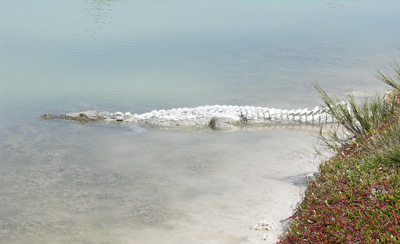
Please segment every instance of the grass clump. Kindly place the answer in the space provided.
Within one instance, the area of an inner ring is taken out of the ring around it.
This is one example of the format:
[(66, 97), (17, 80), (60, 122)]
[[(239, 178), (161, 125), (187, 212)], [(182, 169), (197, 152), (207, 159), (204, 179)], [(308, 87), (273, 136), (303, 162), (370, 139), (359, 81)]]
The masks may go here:
[(377, 98), (358, 104), (351, 95), (347, 103), (343, 103), (329, 97), (319, 86), (315, 85), (322, 97), (328, 111), (336, 120), (338, 125), (326, 136), (321, 138), (322, 142), (330, 149), (336, 150), (335, 156), (319, 166), (319, 175), (314, 179), (310, 181), (303, 199), (291, 219), (289, 230), (281, 237), (280, 244), (294, 243), (400, 243), (400, 100), (400, 67), (396, 64), (393, 68), (396, 76), (392, 77), (379, 73), (379, 79), (394, 88), (382, 99)]

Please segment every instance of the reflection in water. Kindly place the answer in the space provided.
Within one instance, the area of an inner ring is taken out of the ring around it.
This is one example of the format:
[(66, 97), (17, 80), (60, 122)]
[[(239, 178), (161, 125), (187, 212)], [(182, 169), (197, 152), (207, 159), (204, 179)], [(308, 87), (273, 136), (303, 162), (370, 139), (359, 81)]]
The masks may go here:
[(335, 9), (343, 9), (344, 5), (343, 1), (339, 2), (338, 0), (320, 0), (320, 2), (325, 3), (328, 5), (329, 5), (330, 8)]
[(96, 37), (105, 27), (109, 26), (113, 26), (113, 8), (116, 4), (116, 1), (112, 0), (83, 0), (83, 9), (86, 14), (86, 16), (89, 18), (83, 21), (87, 26), (86, 31), (92, 38), (96, 38)]

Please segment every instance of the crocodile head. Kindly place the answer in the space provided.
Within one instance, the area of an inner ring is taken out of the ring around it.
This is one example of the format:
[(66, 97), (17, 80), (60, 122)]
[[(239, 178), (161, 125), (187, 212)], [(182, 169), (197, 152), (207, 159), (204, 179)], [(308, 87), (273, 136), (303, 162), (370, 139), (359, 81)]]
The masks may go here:
[(101, 113), (97, 111), (87, 110), (83, 110), (85, 111), (70, 113), (60, 115), (56, 115), (50, 114), (49, 113), (41, 115), (41, 118), (48, 120), (53, 119), (60, 119), (67, 120), (78, 121), (82, 123), (91, 122), (95, 122), (104, 120), (105, 116), (104, 112), (102, 113)]

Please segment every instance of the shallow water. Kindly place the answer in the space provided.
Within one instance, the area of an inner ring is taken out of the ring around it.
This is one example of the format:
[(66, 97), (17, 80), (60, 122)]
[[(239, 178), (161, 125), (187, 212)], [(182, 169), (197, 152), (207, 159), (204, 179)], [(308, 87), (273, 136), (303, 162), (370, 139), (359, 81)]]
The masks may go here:
[[(246, 238), (257, 240), (258, 232), (248, 229), (264, 218), (271, 221), (290, 215), (290, 208), (300, 194), (297, 176), (304, 180), (305, 174), (316, 170), (309, 144), (305, 143), (309, 135), (303, 131), (286, 130), (247, 131), (232, 133), (161, 131), (113, 126), (40, 121), (36, 129), (22, 133), (15, 132), (19, 137), (11, 136), (2, 146), (2, 157), (5, 161), (1, 177), (2, 195), (2, 233), (4, 239), (22, 243), (33, 240), (38, 242), (61, 243), (69, 242), (80, 243), (213, 243), (245, 242)], [(276, 142), (283, 136), (290, 142), (284, 148)], [(282, 206), (287, 206), (285, 211), (277, 212)]]
[[(249, 105), (291, 109), (317, 106), (320, 102), (311, 82), (318, 81), (330, 94), (343, 95), (351, 86), (358, 97), (367, 97), (387, 89), (372, 76), (377, 68), (385, 69), (399, 54), (394, 47), (400, 36), (394, 23), (399, 23), (400, 2), (392, 1), (227, 1), (103, 1), (99, 0), (41, 1), (5, 0), (0, 3), (0, 174), (0, 242), (13, 243), (264, 243), (263, 238), (272, 243), (282, 228), (281, 220), (289, 217), (300, 196), (304, 176), (318, 169), (312, 149), (315, 133), (309, 127), (273, 128), (225, 133), (206, 131), (160, 130), (136, 126), (73, 123), (65, 121), (44, 121), (38, 117), (46, 112), (61, 113), (90, 109), (141, 113), (156, 109), (217, 104)], [(274, 225), (271, 231), (256, 231), (249, 228), (264, 219)]]

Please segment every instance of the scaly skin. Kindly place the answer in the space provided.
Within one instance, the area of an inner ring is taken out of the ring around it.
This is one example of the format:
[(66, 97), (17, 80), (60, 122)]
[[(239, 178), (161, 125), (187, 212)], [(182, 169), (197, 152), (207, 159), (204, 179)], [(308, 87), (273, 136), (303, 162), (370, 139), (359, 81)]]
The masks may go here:
[(161, 110), (140, 114), (132, 114), (128, 112), (124, 114), (120, 112), (113, 113), (88, 110), (75, 113), (70, 113), (59, 115), (45, 114), (41, 116), (44, 119), (60, 119), (78, 121), (82, 123), (91, 122), (118, 123), (133, 123), (146, 126), (166, 128), (187, 127), (208, 127), (215, 130), (236, 128), (248, 125), (266, 125), (276, 123), (284, 123), (288, 124), (293, 123), (298, 124), (307, 123), (311, 124), (328, 123), (333, 122), (332, 117), (323, 109), (316, 107), (310, 111), (306, 109), (288, 110), (283, 110), (271, 108), (266, 108), (250, 106), (236, 106), (218, 105), (210, 106), (206, 105), (193, 108), (182, 108), (167, 110)]

